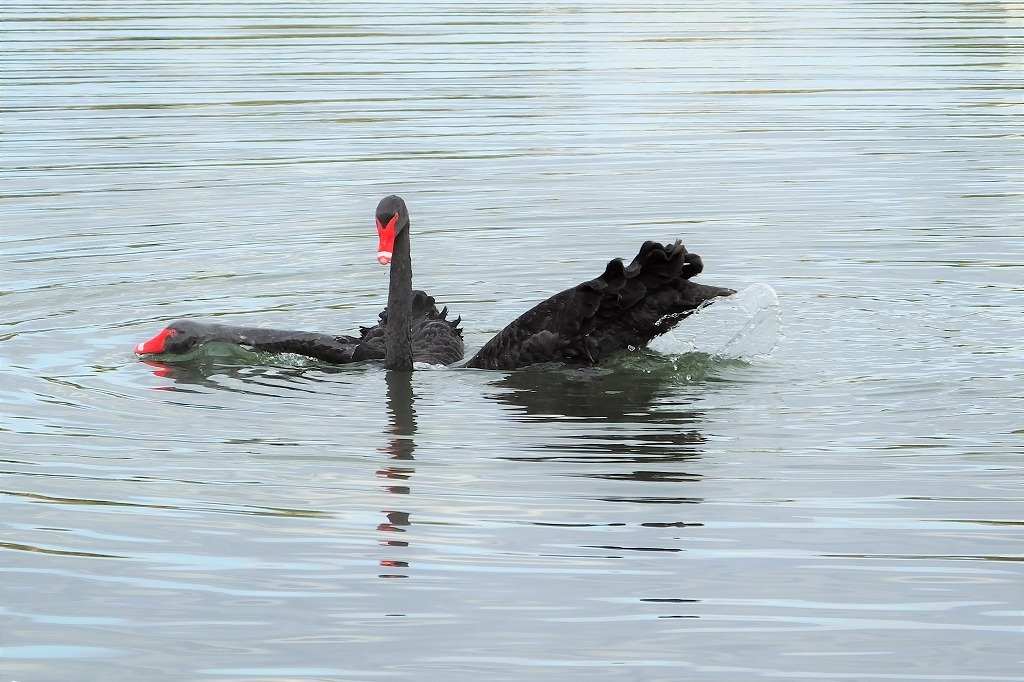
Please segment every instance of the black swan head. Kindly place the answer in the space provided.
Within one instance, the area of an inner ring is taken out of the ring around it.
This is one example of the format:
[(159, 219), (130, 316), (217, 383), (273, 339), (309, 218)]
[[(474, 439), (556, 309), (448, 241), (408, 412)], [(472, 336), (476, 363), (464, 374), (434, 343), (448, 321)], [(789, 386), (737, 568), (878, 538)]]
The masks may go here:
[(389, 195), (380, 201), (376, 210), (376, 225), (379, 237), (379, 246), (377, 258), (382, 265), (388, 265), (392, 261), (396, 237), (409, 227), (409, 216), (407, 207), (403, 199), (396, 195)]

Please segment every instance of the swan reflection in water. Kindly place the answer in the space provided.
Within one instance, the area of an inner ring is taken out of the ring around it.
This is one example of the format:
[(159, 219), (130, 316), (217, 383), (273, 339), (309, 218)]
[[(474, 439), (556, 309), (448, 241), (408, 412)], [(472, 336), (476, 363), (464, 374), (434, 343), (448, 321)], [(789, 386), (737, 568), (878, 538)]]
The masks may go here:
[[(516, 421), (566, 424), (564, 433), (557, 429), (553, 440), (535, 447), (537, 451), (503, 457), (507, 460), (525, 462), (569, 462), (582, 464), (576, 476), (616, 481), (650, 483), (674, 490), (682, 483), (688, 489), (701, 480), (701, 475), (682, 470), (680, 464), (699, 459), (705, 439), (699, 428), (702, 417), (699, 411), (678, 403), (678, 387), (673, 380), (674, 372), (658, 372), (563, 369), (503, 373), (491, 385), (499, 390), (488, 395), (511, 410)], [(387, 493), (406, 495), (411, 493), (410, 481), (414, 473), (416, 418), (412, 373), (387, 371), (386, 375), (389, 422), (386, 431), (387, 444), (380, 449), (393, 461), (376, 474), (397, 484), (384, 486)], [(659, 496), (618, 494), (599, 498), (604, 502), (652, 505), (644, 508), (660, 515), (638, 524), (648, 528), (681, 528), (702, 525), (678, 518), (678, 505), (702, 503), (703, 498), (676, 494)], [(393, 537), (407, 532), (413, 523), (409, 512), (385, 510), (386, 520), (377, 529)], [(393, 571), (379, 575), (383, 578), (407, 577), (408, 562), (396, 557), (382, 560), (380, 565)], [(394, 549), (409, 547), (409, 541), (388, 536), (381, 544)], [(571, 522), (535, 522), (543, 526), (621, 525), (625, 523), (591, 524)], [(678, 548), (661, 546), (638, 548), (647, 551), (676, 552)], [(603, 545), (601, 549), (622, 551), (636, 549)]]
[[(559, 475), (622, 482), (620, 486), (596, 486), (595, 500), (617, 504), (642, 505), (643, 521), (630, 521), (635, 513), (615, 514), (600, 523), (574, 519), (535, 522), (539, 526), (621, 526), (631, 524), (649, 528), (678, 528), (701, 525), (680, 514), (683, 505), (699, 504), (704, 498), (691, 494), (703, 476), (686, 465), (700, 459), (706, 439), (701, 430), (704, 415), (685, 397), (698, 386), (704, 392), (713, 361), (699, 355), (672, 360), (641, 353), (606, 368), (552, 368), (495, 373), (482, 395), (504, 407), (508, 420), (546, 425), (535, 430), (546, 439), (494, 457), (524, 463), (570, 463), (578, 466), (560, 470)], [(386, 381), (387, 421), (379, 451), (389, 459), (375, 472), (378, 478), (387, 480), (382, 491), (389, 495), (413, 495), (417, 423), (413, 373), (363, 368), (366, 373), (380, 373)], [(156, 374), (174, 381), (163, 390), (202, 392), (198, 386), (265, 396), (268, 386), (317, 393), (309, 368), (261, 367), (227, 365), (220, 361), (167, 365), (149, 361)], [(414, 520), (397, 497), (380, 512), (385, 516), (375, 528), (387, 553), (379, 560), (382, 578), (408, 578), (407, 550)], [(614, 550), (681, 551), (660, 540), (657, 545), (640, 548), (601, 547)], [(342, 374), (354, 371), (351, 367), (334, 370)]]
[[(414, 468), (400, 463), (414, 461), (416, 422), (412, 384), (413, 373), (386, 371), (388, 425), (386, 429), (387, 444), (379, 449), (395, 462), (377, 471), (377, 476), (404, 484), (385, 485), (384, 489), (388, 494), (407, 495), (412, 492), (408, 483), (415, 472)], [(386, 548), (407, 548), (410, 542), (398, 538), (411, 524), (410, 513), (393, 510), (382, 510), (388, 520), (378, 525), (377, 530), (390, 535), (380, 543)], [(400, 569), (408, 567), (408, 562), (400, 559), (381, 559), (380, 564), (383, 568)], [(396, 572), (380, 574), (380, 578), (403, 578), (409, 576)]]
[[(683, 471), (679, 465), (699, 459), (706, 440), (699, 427), (702, 421), (701, 412), (679, 398), (678, 374), (670, 367), (656, 367), (652, 370), (614, 368), (578, 370), (522, 371), (507, 374), (494, 384), (503, 389), (494, 398), (511, 409), (515, 419), (525, 422), (541, 422), (558, 425), (551, 439), (522, 454), (508, 455), (506, 459), (525, 462), (565, 462), (585, 464), (576, 475), (596, 479), (648, 482), (699, 482), (702, 475)], [(650, 503), (699, 503), (703, 499), (693, 496), (647, 497), (603, 497), (607, 501)]]

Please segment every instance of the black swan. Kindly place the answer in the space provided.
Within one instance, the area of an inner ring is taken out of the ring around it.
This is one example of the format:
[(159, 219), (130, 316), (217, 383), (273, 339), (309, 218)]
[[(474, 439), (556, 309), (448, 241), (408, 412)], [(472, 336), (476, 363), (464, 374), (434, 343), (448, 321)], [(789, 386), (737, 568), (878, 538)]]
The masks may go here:
[[(171, 354), (182, 355), (206, 342), (226, 342), (272, 353), (294, 353), (331, 363), (338, 364), (386, 359), (385, 340), (389, 314), (387, 308), (379, 314), (379, 323), (372, 327), (362, 327), (358, 337), (309, 332), (229, 325), (183, 320), (174, 321), (153, 338), (136, 346), (135, 353), (139, 355)], [(459, 320), (447, 321), (447, 307), (438, 312), (433, 298), (421, 291), (410, 291), (410, 307), (406, 319), (413, 361), (436, 365), (449, 365), (464, 358), (464, 348)]]
[[(647, 241), (628, 267), (619, 259), (611, 260), (601, 276), (556, 294), (520, 316), (490, 340), (464, 366), (473, 368), (510, 370), (547, 362), (593, 365), (628, 347), (641, 348), (710, 300), (735, 293), (732, 289), (692, 283), (690, 279), (704, 269), (699, 255), (687, 252), (680, 240), (669, 246)], [(410, 341), (412, 278), (408, 208), (400, 197), (392, 195), (381, 200), (375, 213), (379, 239), (378, 262), (391, 265), (386, 341), (385, 368), (402, 371), (411, 371), (415, 351)]]
[[(709, 301), (736, 293), (731, 289), (693, 283), (689, 280), (704, 268), (698, 254), (689, 253), (678, 239), (672, 246), (646, 241), (630, 265), (625, 266), (620, 258), (610, 261), (602, 275), (559, 293), (529, 310), (488, 341), (463, 367), (510, 370), (548, 362), (593, 366), (624, 348), (641, 348)], [(391, 267), (388, 301), (375, 326), (361, 328), (359, 336), (353, 336), (236, 326), (180, 320), (172, 323), (153, 338), (136, 346), (136, 355), (184, 354), (202, 343), (218, 340), (264, 351), (294, 353), (337, 364), (383, 359), (386, 369), (411, 372), (415, 362), (437, 365), (453, 365), (465, 357), (460, 320), (447, 321), (447, 307), (438, 312), (434, 299), (423, 292), (413, 290), (408, 207), (400, 197), (392, 195), (381, 200), (375, 213), (379, 238), (378, 261)]]

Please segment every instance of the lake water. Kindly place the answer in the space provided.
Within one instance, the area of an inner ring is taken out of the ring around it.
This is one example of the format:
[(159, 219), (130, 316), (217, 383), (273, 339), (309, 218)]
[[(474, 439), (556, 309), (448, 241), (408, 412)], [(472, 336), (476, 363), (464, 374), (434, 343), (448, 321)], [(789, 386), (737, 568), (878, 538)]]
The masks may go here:
[[(815, 1), (370, 3), (78, 2), (7, 0), (3, 12), (2, 488), (0, 680), (739, 680), (752, 679), (1019, 680), (1024, 653), (1021, 515), (1024, 432), (1024, 229), (1022, 225), (1022, 4), (1016, 3)], [(610, 257), (632, 257), (644, 239), (681, 239), (706, 262), (700, 281), (744, 290), (756, 306), (708, 308), (658, 347), (595, 371), (419, 371), (410, 376), (214, 348), (181, 365), (140, 363), (131, 348), (177, 317), (347, 333), (374, 321), (386, 297), (388, 271), (375, 262), (374, 206), (393, 191), (410, 203), (416, 282), (463, 319), (469, 351), (547, 295), (599, 274)], [(733, 324), (732, 345), (709, 347)]]

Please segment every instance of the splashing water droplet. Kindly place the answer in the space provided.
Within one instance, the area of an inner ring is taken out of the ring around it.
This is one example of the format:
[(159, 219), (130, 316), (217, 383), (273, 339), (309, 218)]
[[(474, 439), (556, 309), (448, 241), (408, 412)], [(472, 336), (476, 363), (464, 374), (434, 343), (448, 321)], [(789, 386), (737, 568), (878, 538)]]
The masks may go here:
[(648, 347), (660, 353), (670, 355), (698, 352), (722, 358), (747, 359), (769, 355), (777, 344), (781, 335), (781, 308), (777, 294), (772, 287), (759, 283), (746, 288), (727, 298), (719, 299), (690, 316), (673, 329), (653, 340)]

